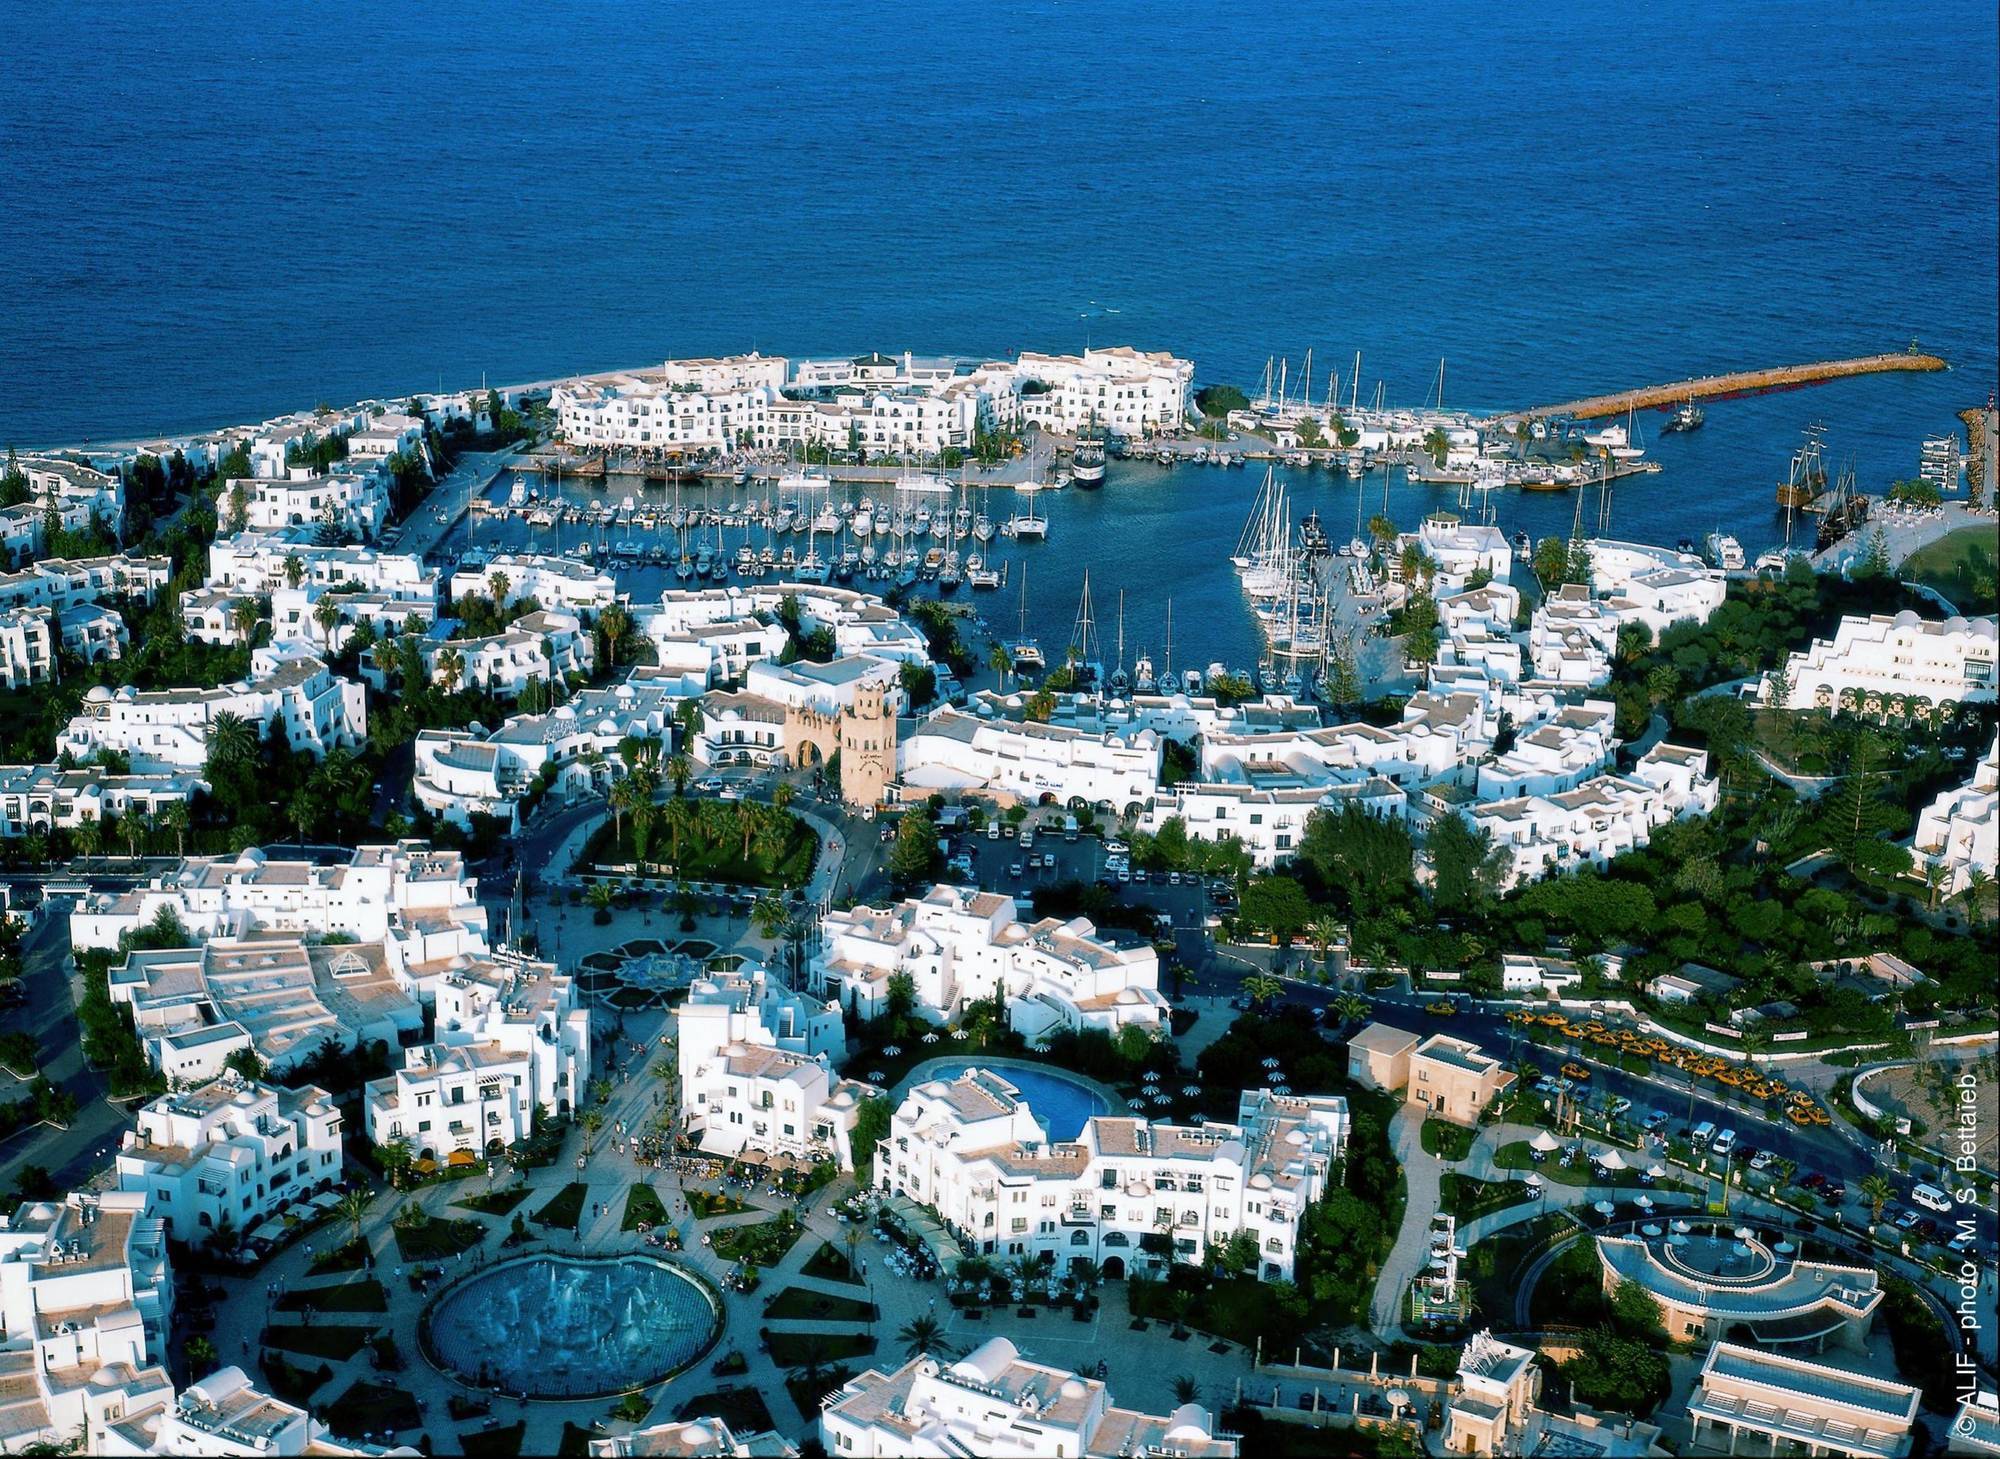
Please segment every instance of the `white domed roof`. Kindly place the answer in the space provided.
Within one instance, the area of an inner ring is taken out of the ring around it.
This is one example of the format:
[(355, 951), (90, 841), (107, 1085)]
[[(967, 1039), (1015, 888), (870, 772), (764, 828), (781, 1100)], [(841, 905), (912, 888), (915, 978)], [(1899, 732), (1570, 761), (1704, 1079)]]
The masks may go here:
[(85, 696), (85, 703), (106, 703), (111, 702), (114, 696), (110, 688), (100, 685), (90, 689)]

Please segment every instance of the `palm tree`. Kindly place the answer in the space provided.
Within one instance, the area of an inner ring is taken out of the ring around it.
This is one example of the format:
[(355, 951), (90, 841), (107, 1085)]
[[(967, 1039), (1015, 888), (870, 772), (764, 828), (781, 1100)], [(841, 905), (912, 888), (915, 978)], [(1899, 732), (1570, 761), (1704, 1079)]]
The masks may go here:
[(1177, 1333), (1185, 1332), (1187, 1319), (1191, 1313), (1193, 1305), (1192, 1293), (1182, 1287), (1169, 1293), (1167, 1307)]
[(414, 1151), (408, 1136), (397, 1133), (375, 1146), (375, 1159), (389, 1177), (393, 1188), (400, 1188), (401, 1179), (408, 1171), (414, 1159)]
[(229, 711), (222, 711), (216, 715), (207, 728), (205, 742), (210, 763), (224, 769), (234, 768), (248, 762), (255, 754), (259, 736), (247, 718)]
[(1328, 960), (1331, 949), (1345, 937), (1345, 929), (1338, 919), (1328, 915), (1322, 915), (1311, 922), (1306, 929), (1307, 934), (1320, 957), (1324, 966)]
[(734, 815), (737, 829), (741, 837), (741, 858), (747, 863), (750, 853), (751, 841), (756, 832), (760, 818), (759, 809), (755, 804), (746, 800), (737, 801)]
[(622, 604), (614, 602), (605, 607), (599, 616), (598, 624), (604, 638), (607, 667), (615, 667), (620, 649), (631, 631), (632, 621), (629, 613)]
[(1000, 677), (1003, 691), (1013, 671), (1013, 661), (1007, 649), (997, 641), (989, 651), (987, 663)]
[(671, 840), (672, 859), (678, 864), (682, 836), (694, 833), (699, 815), (693, 802), (678, 798), (667, 803), (664, 808), (665, 817)]
[(295, 590), (300, 586), (305, 574), (305, 565), (298, 553), (291, 553), (286, 558), (283, 569), (288, 587)]
[(784, 902), (774, 895), (766, 894), (758, 898), (752, 908), (751, 919), (759, 934), (769, 940), (774, 940), (780, 936), (789, 920), (789, 914)]
[(608, 914), (615, 897), (615, 892), (609, 883), (600, 881), (592, 883), (585, 891), (585, 902), (592, 908), (594, 913)]
[(495, 571), (489, 577), (489, 589), (496, 609), (504, 613), (511, 589), (511, 580), (505, 571)]
[(187, 1340), (184, 1350), (192, 1372), (198, 1374), (208, 1372), (217, 1360), (218, 1352), (212, 1340), (201, 1334), (195, 1334)]
[(796, 795), (796, 787), (789, 782), (779, 781), (773, 788), (771, 794), (771, 804), (776, 811), (785, 812)]
[(1242, 983), (1242, 992), (1255, 1003), (1273, 1002), (1283, 996), (1284, 988), (1282, 981), (1276, 977), (1265, 973), (1258, 973), (1245, 978)]
[(176, 854), (185, 857), (185, 838), (190, 826), (190, 814), (186, 801), (173, 801), (163, 806), (158, 816), (160, 825), (174, 834), (176, 842)]
[(943, 1324), (934, 1316), (923, 1314), (914, 1318), (898, 1331), (897, 1340), (904, 1344), (905, 1357), (911, 1358), (947, 1352)]
[(336, 1215), (349, 1223), (351, 1231), (351, 1244), (359, 1246), (361, 1239), (361, 1226), (371, 1203), (370, 1194), (358, 1187), (352, 1187), (343, 1192), (334, 1209)]
[(621, 844), (623, 837), (623, 821), (625, 814), (634, 809), (643, 798), (639, 788), (628, 774), (612, 785), (608, 797), (608, 802), (614, 816), (614, 845)]
[(692, 774), (692, 762), (686, 753), (676, 753), (668, 759), (666, 767), (668, 775), (673, 784), (676, 796), (684, 795)]
[(1372, 1005), (1364, 998), (1352, 992), (1342, 994), (1334, 1003), (1333, 1008), (1343, 1021), (1353, 1021), (1367, 1016), (1372, 1010)]
[(1967, 868), (1965, 886), (1955, 895), (1969, 922), (1976, 923), (1980, 920), (1986, 891), (1993, 881), (1993, 876), (1981, 867), (1974, 865)]
[(605, 1122), (605, 1116), (601, 1110), (594, 1108), (583, 1110), (578, 1122), (584, 1132), (583, 1153), (587, 1156), (592, 1153), (594, 1138)]
[(324, 645), (331, 651), (333, 632), (341, 619), (340, 607), (331, 597), (322, 597), (315, 606), (313, 612), (314, 621), (321, 631)]
[(437, 661), (437, 674), (444, 691), (448, 696), (455, 693), (464, 671), (464, 660), (462, 652), (454, 647), (446, 647), (439, 653)]
[(232, 624), (239, 635), (247, 642), (253, 638), (262, 616), (258, 603), (254, 598), (244, 597), (236, 599), (229, 610)]
[(1883, 1209), (1894, 1194), (1894, 1187), (1886, 1177), (1879, 1173), (1871, 1173), (1859, 1182), (1858, 1191), (1869, 1203), (1871, 1224), (1879, 1224)]
[(1198, 1400), (1199, 1387), (1195, 1378), (1191, 1375), (1183, 1374), (1175, 1378), (1172, 1383), (1172, 1390), (1176, 1404), (1180, 1405), (1193, 1404)]
[(102, 853), (104, 838), (103, 826), (96, 818), (87, 817), (79, 821), (70, 834), (78, 855), (88, 858), (94, 858)]

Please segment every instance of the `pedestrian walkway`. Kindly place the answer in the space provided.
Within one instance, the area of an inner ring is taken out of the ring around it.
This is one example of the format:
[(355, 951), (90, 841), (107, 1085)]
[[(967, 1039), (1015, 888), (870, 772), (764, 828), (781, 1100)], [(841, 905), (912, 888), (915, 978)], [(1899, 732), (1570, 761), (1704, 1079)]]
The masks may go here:
[(1387, 1134), (1393, 1151), (1405, 1174), (1406, 1200), (1401, 1228), (1391, 1252), (1381, 1267), (1369, 1322), (1375, 1332), (1392, 1338), (1401, 1334), (1402, 1302), (1406, 1290), (1428, 1260), (1430, 1221), (1440, 1205), (1440, 1178), (1444, 1163), (1422, 1150), (1421, 1131), (1425, 1112), (1405, 1103), (1391, 1121)]

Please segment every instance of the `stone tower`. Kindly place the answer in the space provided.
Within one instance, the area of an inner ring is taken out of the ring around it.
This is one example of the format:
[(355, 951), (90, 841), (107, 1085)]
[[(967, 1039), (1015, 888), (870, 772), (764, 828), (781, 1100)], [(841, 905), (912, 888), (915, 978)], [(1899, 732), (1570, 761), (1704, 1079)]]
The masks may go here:
[(843, 799), (850, 805), (869, 806), (881, 803), (895, 774), (897, 723), (887, 707), (884, 685), (871, 681), (858, 685), (852, 707), (841, 716), (840, 729), (841, 779)]

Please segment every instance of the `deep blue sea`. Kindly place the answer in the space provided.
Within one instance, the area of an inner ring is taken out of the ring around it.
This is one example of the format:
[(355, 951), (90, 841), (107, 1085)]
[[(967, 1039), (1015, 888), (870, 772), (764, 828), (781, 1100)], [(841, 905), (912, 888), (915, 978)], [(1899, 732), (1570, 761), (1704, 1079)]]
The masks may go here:
[[(1822, 419), (1834, 460), (1854, 459), (1865, 489), (1914, 472), (1918, 440), (1995, 387), (1996, 327), (1996, 15), (1988, 3), (1749, 2), (1708, 7), (1273, 4), (1245, 9), (1134, 3), (536, 4), (298, 7), (223, 1), (200, 6), (12, 6), (9, 79), (0, 92), (0, 443), (101, 441), (208, 427), (326, 401), (631, 365), (674, 354), (883, 350), (982, 354), (1122, 341), (1194, 357), (1202, 380), (1254, 381), (1268, 357), (1315, 351), (1316, 381), (1363, 351), (1362, 390), (1420, 403), (1446, 357), (1446, 404), (1496, 408), (1727, 369), (1922, 344), (1954, 362), (1949, 376), (1878, 378), (1714, 407), (1703, 433), (1656, 443), (1667, 470), (1622, 494), (1616, 530), (1667, 541), (1725, 525), (1754, 548), (1771, 540), (1770, 493), (1804, 422)], [(1207, 512), (1148, 510), (1143, 475), (1117, 477), (1090, 510), (1102, 523), (1050, 541), (1052, 594), (1101, 556), (1100, 579), (1171, 580), (1198, 532), (1232, 544), (1257, 473), (1177, 473)], [(1566, 502), (1503, 502), (1505, 527), (1567, 524)], [(1176, 638), (1207, 615), (1178, 609)]]

